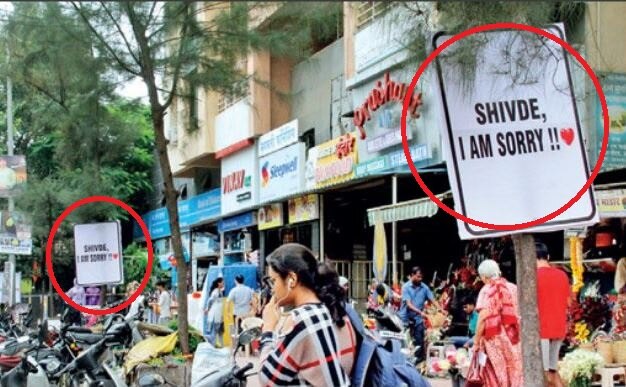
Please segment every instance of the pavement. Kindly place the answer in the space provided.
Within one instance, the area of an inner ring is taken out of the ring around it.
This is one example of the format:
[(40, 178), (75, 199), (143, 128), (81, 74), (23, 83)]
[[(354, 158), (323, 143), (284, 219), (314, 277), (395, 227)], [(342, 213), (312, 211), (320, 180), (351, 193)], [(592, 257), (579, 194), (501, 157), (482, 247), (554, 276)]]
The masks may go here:
[[(250, 361), (254, 366), (252, 372), (254, 372), (255, 374), (249, 377), (247, 381), (247, 387), (261, 387), (256, 372), (258, 372), (260, 360), (258, 356), (247, 356), (243, 353), (239, 353), (237, 357), (237, 363), (241, 366), (245, 365)], [(432, 387), (451, 387), (452, 383), (450, 379), (436, 378), (427, 378)]]

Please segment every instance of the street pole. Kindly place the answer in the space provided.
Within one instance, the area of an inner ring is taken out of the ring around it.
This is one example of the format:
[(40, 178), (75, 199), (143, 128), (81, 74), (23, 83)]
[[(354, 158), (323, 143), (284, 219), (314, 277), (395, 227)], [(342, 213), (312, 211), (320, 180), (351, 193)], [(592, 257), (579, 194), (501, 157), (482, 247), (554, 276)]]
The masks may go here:
[[(14, 151), (13, 134), (13, 122), (12, 99), (12, 81), (10, 76), (8, 74), (7, 79), (7, 152), (9, 156), (12, 156)], [(16, 258), (14, 254), (9, 254), (10, 269), (11, 273), (10, 274), (11, 281), (8, 287), (9, 297), (9, 305), (13, 305), (15, 301), (15, 276)], [(8, 202), (8, 209), (11, 214), (14, 210), (14, 203), (13, 198), (9, 195)], [(8, 46), (7, 47), (7, 64), (9, 63), (10, 53)]]
[[(398, 285), (398, 271), (397, 264), (398, 266), (397, 255), (397, 222), (393, 221), (392, 224), (392, 278), (392, 286)], [(397, 204), (397, 175), (394, 174), (392, 177), (392, 205)]]
[(521, 318), (521, 345), (524, 386), (531, 387), (544, 387), (543, 365), (541, 359), (537, 302), (536, 263), (536, 254), (534, 240), (532, 234), (518, 234), (513, 236), (516, 260), (516, 273), (519, 305)]

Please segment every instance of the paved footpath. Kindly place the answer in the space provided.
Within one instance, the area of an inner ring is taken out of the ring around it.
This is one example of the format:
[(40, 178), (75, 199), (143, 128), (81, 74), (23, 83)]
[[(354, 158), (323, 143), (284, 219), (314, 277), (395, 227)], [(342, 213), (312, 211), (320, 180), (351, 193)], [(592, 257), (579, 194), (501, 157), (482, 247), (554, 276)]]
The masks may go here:
[[(237, 357), (237, 363), (242, 366), (248, 363), (248, 362), (252, 362), (254, 366), (253, 371), (254, 372), (258, 371), (259, 363), (259, 357), (253, 356), (248, 357), (243, 355), (243, 353), (239, 353)], [(452, 385), (451, 380), (449, 379), (434, 378), (432, 379), (427, 379), (430, 383), (432, 387), (451, 387)], [(255, 374), (248, 379), (248, 387), (259, 387), (261, 386)]]

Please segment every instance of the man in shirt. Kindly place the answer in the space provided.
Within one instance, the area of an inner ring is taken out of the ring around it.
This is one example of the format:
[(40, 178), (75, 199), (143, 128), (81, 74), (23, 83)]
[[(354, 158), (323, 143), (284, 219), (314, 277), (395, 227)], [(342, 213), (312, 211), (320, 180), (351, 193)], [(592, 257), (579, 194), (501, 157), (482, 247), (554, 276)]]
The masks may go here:
[(428, 286), (422, 282), (422, 273), (420, 267), (413, 267), (411, 271), (410, 280), (403, 285), (402, 292), (402, 303), (399, 314), (404, 323), (408, 325), (411, 331), (416, 348), (415, 354), (417, 363), (421, 362), (424, 358), (425, 349), (424, 348), (424, 334), (425, 330), (423, 316), (423, 311), (426, 301), (432, 302), (438, 309), (440, 308)]
[(537, 259), (537, 285), (538, 311), (540, 326), (540, 335), (544, 372), (550, 386), (562, 387), (563, 383), (557, 371), (560, 347), (567, 333), (567, 314), (571, 299), (571, 292), (568, 277), (563, 271), (550, 266), (549, 261), (550, 256), (546, 245), (540, 242), (535, 243)]
[(239, 333), (241, 321), (244, 317), (248, 317), (251, 313), (251, 305), (254, 291), (249, 287), (244, 284), (244, 279), (243, 275), (237, 275), (235, 278), (235, 287), (230, 292), (228, 296), (228, 300), (234, 303), (234, 320), (236, 323), (238, 333)]
[(164, 281), (159, 281), (156, 286), (160, 293), (159, 296), (158, 304), (160, 311), (159, 317), (158, 324), (163, 325), (167, 325), (171, 318), (171, 295), (167, 289)]

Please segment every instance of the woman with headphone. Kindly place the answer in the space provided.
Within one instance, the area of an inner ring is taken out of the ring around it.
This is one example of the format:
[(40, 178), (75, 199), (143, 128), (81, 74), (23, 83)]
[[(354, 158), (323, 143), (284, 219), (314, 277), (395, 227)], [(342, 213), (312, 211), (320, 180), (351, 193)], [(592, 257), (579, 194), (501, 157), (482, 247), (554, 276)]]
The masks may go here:
[[(350, 376), (356, 353), (356, 337), (345, 311), (345, 291), (340, 287), (338, 274), (330, 267), (317, 261), (313, 253), (307, 248), (301, 245), (292, 243), (283, 245), (273, 252), (267, 259), (269, 270), (269, 282), (272, 287), (272, 298), (263, 311), (263, 332), (261, 340), (261, 366), (259, 378), (263, 386), (285, 385), (348, 386)], [(281, 316), (279, 307), (292, 307), (281, 326), (277, 326)]]

